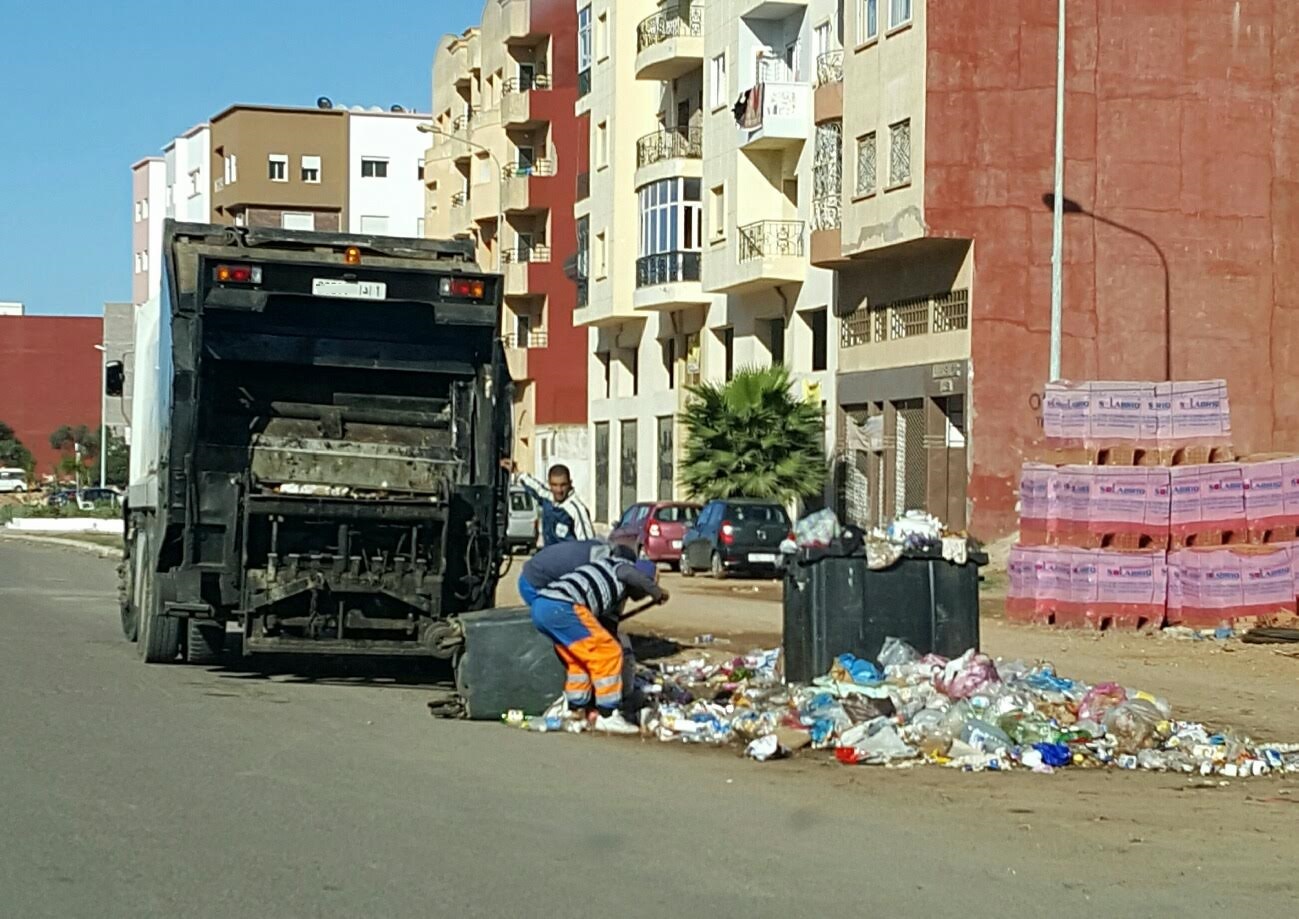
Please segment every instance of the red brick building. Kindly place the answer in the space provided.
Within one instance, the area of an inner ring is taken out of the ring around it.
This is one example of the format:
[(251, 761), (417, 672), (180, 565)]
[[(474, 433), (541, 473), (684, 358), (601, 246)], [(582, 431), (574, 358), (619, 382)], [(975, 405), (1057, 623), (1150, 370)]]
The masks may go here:
[(61, 425), (100, 425), (101, 358), (94, 346), (101, 342), (103, 325), (100, 317), (28, 316), (0, 316), (0, 420), (10, 425), (35, 458), (37, 477), (53, 473), (61, 457), (49, 444), (49, 435)]
[[(880, 175), (895, 167), (889, 144), (906, 118), (910, 160), (905, 183), (882, 180), (879, 192), (846, 203), (840, 244), (841, 314), (858, 332), (842, 338), (840, 404), (857, 422), (883, 414), (872, 482), (886, 498), (909, 467), (918, 483), (893, 501), (918, 494), (936, 513), (963, 503), (973, 531), (989, 537), (1014, 528), (1018, 468), (1040, 439), (1040, 393), (1048, 371), (1052, 214), (1042, 199), (1052, 188), (1056, 49), (1055, 4), (1039, 0), (976, 0), (963, 3), (915, 2), (913, 19), (853, 47), (857, 26), (850, 12), (844, 54), (844, 98), (861, 99), (875, 121), (854, 130), (851, 102), (842, 111), (845, 185), (853, 183), (854, 144), (867, 128), (878, 133)], [(1066, 192), (1085, 212), (1065, 215), (1063, 376), (1072, 379), (1163, 379), (1168, 346), (1173, 379), (1227, 378), (1237, 447), (1244, 452), (1299, 449), (1299, 402), (1288, 396), (1299, 379), (1299, 292), (1286, 282), (1299, 270), (1299, 5), (1287, 0), (1144, 0), (1070, 0), (1067, 28)], [(883, 340), (872, 339), (872, 312), (894, 316), (928, 296), (931, 322), (880, 326)], [(952, 324), (952, 294), (969, 310)], [(914, 447), (904, 465), (899, 456), (908, 437)], [(893, 341), (922, 326), (914, 342)]]

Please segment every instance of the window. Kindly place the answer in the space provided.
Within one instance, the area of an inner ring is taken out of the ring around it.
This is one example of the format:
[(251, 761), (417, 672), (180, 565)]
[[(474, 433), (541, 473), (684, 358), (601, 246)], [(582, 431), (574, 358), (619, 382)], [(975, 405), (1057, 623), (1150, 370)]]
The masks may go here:
[(134, 212), (134, 219), (136, 223), (143, 219), (142, 212), (142, 201), (138, 199), (135, 203)]
[(416, 221), (416, 238), (424, 238), (425, 232), (426, 218), (420, 216)]
[(141, 219), (147, 220), (149, 216), (149, 200), (146, 198), (141, 200)]
[(134, 273), (140, 273), (144, 270), (143, 265), (143, 253), (138, 251), (134, 254)]
[(711, 60), (709, 89), (710, 106), (715, 110), (727, 105), (729, 93), (727, 83), (727, 69), (725, 52), (716, 56)]
[(321, 157), (317, 155), (302, 155), (300, 165), (300, 175), (302, 182), (310, 184), (318, 184), (321, 180)]
[(608, 14), (604, 13), (599, 16), (596, 23), (595, 38), (595, 55), (597, 61), (603, 61), (609, 56), (608, 25)]
[(363, 178), (386, 178), (388, 174), (388, 160), (381, 158), (362, 158), (361, 163), (361, 174)]
[(724, 352), (724, 378), (727, 383), (733, 378), (734, 368), (734, 327), (727, 327), (721, 331), (722, 341)]
[(232, 153), (224, 157), (223, 165), (224, 169), (224, 181), (226, 185), (234, 184), (237, 180), (237, 156)]
[(596, 169), (602, 169), (608, 166), (608, 137), (607, 122), (600, 122), (596, 127), (595, 153)]
[(417, 161), (416, 174), (417, 172), (417, 180), (423, 182), (425, 177), (425, 164), (422, 158)]
[(369, 216), (363, 215), (360, 220), (360, 233), (367, 235), (387, 235), (389, 230), (389, 219), (387, 216), (377, 215)]
[(889, 186), (894, 187), (908, 183), (911, 178), (911, 143), (910, 120), (904, 120), (890, 126)]
[(281, 216), (281, 225), (283, 229), (294, 230), (311, 231), (315, 229), (314, 222), (314, 215), (309, 212), (283, 212)]
[(577, 247), (576, 258), (576, 272), (579, 280), (584, 280), (589, 277), (589, 217), (585, 216), (577, 220), (575, 231)]
[(710, 202), (709, 215), (711, 236), (714, 241), (724, 240), (726, 233), (726, 216), (725, 189), (724, 185), (712, 188), (710, 192)]
[(871, 132), (857, 138), (856, 178), (855, 195), (859, 197), (869, 195), (875, 192), (877, 180), (877, 145), (875, 132)]
[(637, 286), (683, 281), (700, 280), (698, 256), (688, 256), (702, 249), (701, 180), (673, 178), (651, 183), (638, 191), (640, 223)]
[[(659, 500), (672, 500), (675, 483), (675, 449), (674, 440), (675, 418), (670, 415), (657, 418), (658, 466), (658, 485), (657, 496)], [(688, 524), (693, 522), (693, 509), (680, 507), (657, 508), (654, 514), (654, 520), (666, 523), (684, 523)]]
[(823, 55), (832, 50), (832, 23), (828, 20), (815, 26), (813, 34), (813, 53), (812, 64), (814, 69)]
[(288, 182), (288, 156), (283, 154), (269, 154), (268, 159), (268, 178), (274, 182)]
[(577, 65), (579, 73), (589, 71), (593, 60), (591, 9), (589, 5), (578, 10), (578, 34)]
[(861, 45), (873, 40), (878, 37), (878, 0), (857, 0), (857, 44)]
[(912, 16), (912, 4), (911, 0), (890, 0), (890, 14), (889, 25), (891, 29), (902, 25), (910, 21)]
[(199, 183), (200, 175), (200, 171), (196, 169), (189, 173), (189, 188), (188, 197), (194, 197), (200, 194), (200, 187)]
[(785, 321), (783, 317), (768, 321), (768, 343), (772, 366), (783, 365), (785, 361), (785, 347), (786, 325)]
[(144, 250), (140, 253), (141, 259), (141, 271), (146, 273), (149, 269), (149, 254), (148, 250)]
[(811, 332), (812, 343), (811, 368), (813, 372), (826, 371), (828, 364), (828, 311), (824, 309), (819, 309), (806, 314), (807, 322)]
[(607, 277), (607, 259), (606, 236), (605, 232), (596, 233), (595, 242), (594, 260), (595, 264), (595, 276), (598, 280)]

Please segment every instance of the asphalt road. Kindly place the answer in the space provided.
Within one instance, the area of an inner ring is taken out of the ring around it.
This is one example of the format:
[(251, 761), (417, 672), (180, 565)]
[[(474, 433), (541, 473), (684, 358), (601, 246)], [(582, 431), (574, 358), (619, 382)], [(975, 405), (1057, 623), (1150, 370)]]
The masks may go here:
[[(0, 913), (16, 919), (266, 917), (591, 916), (825, 916), (845, 912), (898, 916), (1172, 915), (1272, 915), (1295, 896), (1292, 833), (1293, 810), (1257, 808), (1252, 827), (1227, 831), (1221, 813), (1239, 811), (1241, 800), (1175, 797), (1171, 779), (1142, 776), (1103, 787), (1062, 776), (965, 776), (932, 769), (904, 773), (807, 764), (752, 764), (724, 752), (685, 749), (626, 739), (531, 735), (497, 726), (438, 721), (427, 716), (423, 690), (139, 663), (116, 624), (113, 563), (76, 552), (0, 541)], [(1133, 817), (1131, 802), (1148, 799), (1149, 817)]]

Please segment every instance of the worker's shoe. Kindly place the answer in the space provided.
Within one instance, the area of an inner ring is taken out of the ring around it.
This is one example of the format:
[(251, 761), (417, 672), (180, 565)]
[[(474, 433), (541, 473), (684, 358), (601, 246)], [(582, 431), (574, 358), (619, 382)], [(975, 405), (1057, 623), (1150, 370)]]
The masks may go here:
[(597, 715), (593, 725), (593, 731), (616, 735), (638, 735), (640, 731), (639, 727), (625, 720), (621, 712), (616, 710), (610, 715)]

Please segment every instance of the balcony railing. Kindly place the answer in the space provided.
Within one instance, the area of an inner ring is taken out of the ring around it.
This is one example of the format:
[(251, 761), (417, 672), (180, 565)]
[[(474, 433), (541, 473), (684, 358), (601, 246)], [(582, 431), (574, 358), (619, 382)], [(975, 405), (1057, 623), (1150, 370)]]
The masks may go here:
[(697, 251), (675, 251), (644, 256), (638, 259), (636, 265), (637, 272), (636, 281), (637, 287), (643, 287), (670, 283), (700, 280), (701, 253)]
[(816, 85), (819, 86), (843, 82), (844, 51), (840, 49), (826, 52), (820, 55), (816, 62)]
[(587, 279), (583, 277), (576, 280), (576, 308), (581, 309), (589, 306), (589, 284)]
[(859, 309), (844, 318), (840, 332), (840, 345), (845, 348), (904, 339), (930, 334), (964, 330), (969, 327), (969, 303), (968, 290), (962, 289), (940, 294), (900, 300)]
[(548, 245), (539, 243), (528, 245), (520, 243), (514, 247), (503, 250), (501, 259), (506, 263), (547, 263), (551, 261), (551, 250)]
[(532, 91), (543, 91), (552, 89), (552, 81), (549, 75), (545, 73), (536, 73), (531, 78), (513, 77), (505, 80), (502, 86), (502, 94), (524, 93)]
[(686, 129), (662, 129), (637, 139), (637, 168), (642, 168), (668, 159), (702, 159), (702, 130), (699, 126)]
[(503, 336), (503, 343), (508, 348), (544, 348), (548, 346), (548, 332), (544, 329), (533, 329), (523, 334), (509, 333)]
[(546, 177), (555, 175), (555, 163), (553, 159), (547, 158), (541, 158), (529, 163), (506, 163), (503, 169), (504, 175), (508, 179), (523, 177)]
[(579, 72), (577, 82), (577, 95), (580, 99), (590, 93), (591, 89), (591, 71), (589, 68)]
[(575, 201), (583, 201), (590, 197), (590, 175), (589, 171), (584, 171), (577, 174), (576, 178)]
[(457, 208), (464, 207), (468, 200), (468, 195), (463, 191), (452, 193), (450, 201), (452, 207)]
[(474, 105), (468, 110), (456, 116), (453, 121), (452, 126), (454, 131), (462, 131), (468, 129), (474, 120), (480, 112), (480, 106)]
[(744, 262), (765, 258), (788, 256), (802, 257), (805, 253), (804, 232), (804, 223), (800, 221), (758, 221), (739, 228), (738, 261)]
[(818, 231), (841, 229), (841, 197), (838, 193), (830, 196), (815, 199), (812, 204), (812, 229)]
[(698, 37), (703, 35), (703, 17), (702, 0), (694, 0), (687, 13), (677, 5), (670, 5), (640, 22), (637, 28), (637, 53), (643, 51), (647, 48), (666, 40), (683, 36)]

